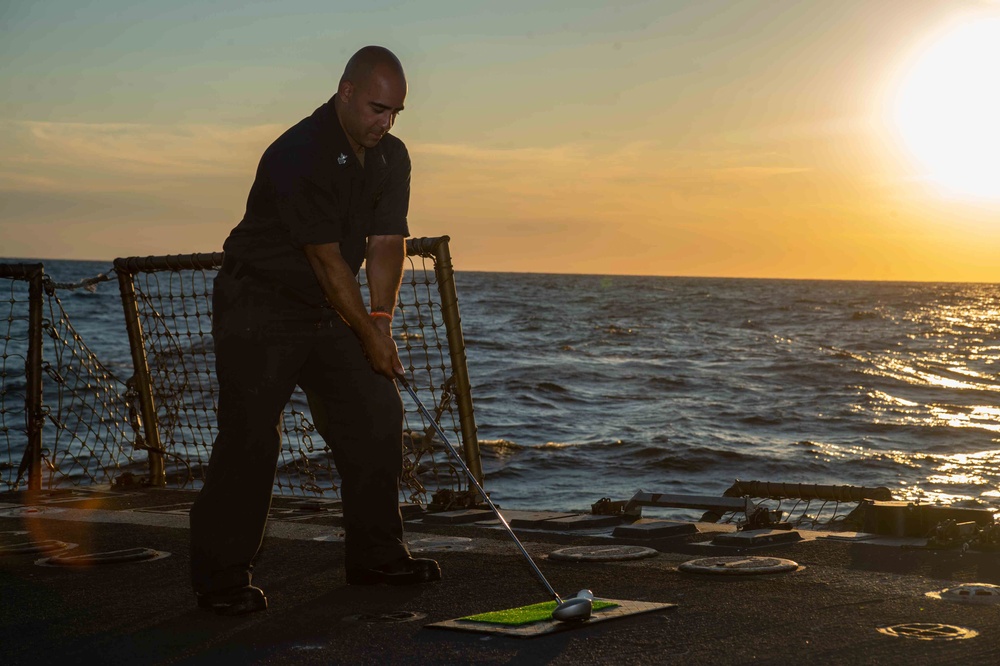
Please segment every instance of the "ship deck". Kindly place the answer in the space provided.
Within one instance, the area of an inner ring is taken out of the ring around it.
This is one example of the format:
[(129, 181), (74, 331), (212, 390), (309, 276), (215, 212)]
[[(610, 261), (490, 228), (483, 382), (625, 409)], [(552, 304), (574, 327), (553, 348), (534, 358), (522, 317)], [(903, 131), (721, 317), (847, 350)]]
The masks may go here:
[[(507, 535), (486, 517), (465, 524), (468, 515), (436, 516), (417, 510), (407, 514), (407, 540), (440, 562), (445, 577), (440, 583), (411, 587), (349, 587), (344, 584), (341, 519), (337, 502), (277, 497), (253, 580), (269, 595), (269, 610), (241, 618), (218, 617), (197, 609), (188, 582), (187, 512), (195, 492), (148, 488), (119, 491), (104, 487), (28, 494), (23, 492), (0, 494), (0, 547), (54, 540), (75, 546), (60, 552), (69, 555), (147, 548), (159, 554), (152, 560), (83, 567), (44, 566), (40, 561), (54, 553), (0, 553), (0, 635), (4, 664), (87, 663), (116, 664), (747, 664), (883, 664), (1000, 663), (1000, 604), (952, 603), (927, 597), (927, 592), (971, 582), (1000, 584), (1000, 553), (923, 548), (920, 540), (839, 535), (799, 531), (800, 541), (749, 547), (711, 543), (733, 526), (694, 522), (695, 532), (649, 539), (613, 536), (615, 519), (592, 522), (555, 513), (503, 511), (553, 586), (568, 596), (585, 587), (604, 598), (676, 604), (674, 608), (579, 626), (533, 638), (433, 629), (426, 625), (473, 614), (545, 601), (548, 597)], [(800, 565), (794, 572), (740, 576), (684, 573), (678, 565), (691, 559), (732, 555), (785, 558)], [(565, 562), (547, 557), (555, 550), (582, 545), (605, 546), (643, 545), (659, 552), (652, 558), (608, 562)], [(979, 635), (963, 640), (923, 640), (885, 635), (878, 628), (904, 623), (942, 624), (974, 630)]]

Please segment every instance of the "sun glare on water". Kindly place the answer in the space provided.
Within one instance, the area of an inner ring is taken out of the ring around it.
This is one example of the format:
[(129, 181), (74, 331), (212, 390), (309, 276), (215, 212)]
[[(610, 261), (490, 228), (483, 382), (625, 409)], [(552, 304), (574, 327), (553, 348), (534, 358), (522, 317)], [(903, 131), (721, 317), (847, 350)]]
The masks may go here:
[(913, 58), (902, 76), (893, 105), (893, 121), (904, 142), (930, 179), (953, 193), (1000, 200), (1000, 15), (958, 23), (942, 34)]

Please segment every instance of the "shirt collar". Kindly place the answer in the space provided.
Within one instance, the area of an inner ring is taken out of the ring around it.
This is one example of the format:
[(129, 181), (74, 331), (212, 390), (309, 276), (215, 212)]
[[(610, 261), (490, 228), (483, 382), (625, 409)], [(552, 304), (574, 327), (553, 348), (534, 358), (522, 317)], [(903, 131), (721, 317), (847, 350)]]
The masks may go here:
[[(317, 120), (326, 150), (336, 164), (341, 167), (353, 166), (357, 168), (363, 169), (340, 123), (335, 104), (336, 94), (330, 100), (314, 111), (313, 117)], [(365, 166), (371, 165), (384, 169), (385, 161), (380, 144), (372, 148), (366, 148)]]

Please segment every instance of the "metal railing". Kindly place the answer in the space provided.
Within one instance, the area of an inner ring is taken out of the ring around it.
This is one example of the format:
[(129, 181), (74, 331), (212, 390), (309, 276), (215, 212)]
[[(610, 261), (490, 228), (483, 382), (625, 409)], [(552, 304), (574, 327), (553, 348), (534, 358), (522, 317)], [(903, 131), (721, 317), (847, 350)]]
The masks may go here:
[[(0, 264), (0, 277), (11, 280), (7, 333), (4, 339), (2, 358), (0, 394), (0, 427), (8, 443), (7, 450), (9, 458), (12, 451), (9, 434), (11, 426), (7, 422), (7, 414), (11, 412), (7, 406), (8, 385), (7, 378), (11, 374), (7, 358), (22, 358), (24, 363), (24, 431), (26, 445), (13, 482), (5, 478), (7, 487), (17, 486), (27, 471), (29, 490), (41, 490), (42, 429), (45, 416), (42, 407), (42, 335), (44, 266), (40, 263), (28, 264)], [(23, 281), (28, 283), (28, 309), (26, 333), (27, 351), (26, 356), (16, 353), (8, 354), (17, 301), (15, 296), (14, 281)], [(13, 460), (7, 460), (7, 468), (13, 472)]]
[[(126, 381), (110, 378), (119, 394), (109, 399), (124, 410), (116, 435), (105, 432), (103, 436), (129, 440), (134, 452), (145, 451), (149, 485), (187, 484), (202, 474), (214, 434), (215, 385), (211, 346), (211, 276), (222, 265), (223, 253), (192, 254), (118, 258), (114, 261), (134, 374)], [(440, 421), (452, 419), (451, 427), (460, 437), (466, 462), (480, 481), (483, 477), (466, 356), (448, 237), (407, 239), (408, 270), (401, 286), (397, 336), (401, 357), (416, 386), (429, 393)], [(30, 337), (25, 357), (24, 460), (29, 460), (28, 487), (40, 490), (43, 483), (43, 431), (47, 416), (58, 431), (64, 428), (42, 403), (42, 374), (59, 375), (59, 367), (49, 367), (42, 358), (43, 306), (46, 291), (54, 299), (55, 285), (46, 279), (42, 264), (0, 264), (0, 277), (29, 282), (28, 318), (14, 314), (24, 300), (12, 297), (8, 328), (8, 340), (15, 320)], [(295, 397), (283, 417), (283, 432), (288, 442), (283, 468), (287, 478), (276, 477), (276, 492), (336, 492), (335, 472), (322, 449), (311, 442), (314, 429), (303, 408), (296, 410)], [(425, 479), (430, 478), (440, 486), (461, 486), (464, 480), (434, 441), (430, 426), (415, 409), (407, 408), (406, 437), (409, 464), (403, 466), (411, 501), (426, 501)], [(55, 470), (54, 459), (44, 460), (50, 469), (49, 486), (74, 476), (64, 470)], [(107, 477), (121, 470), (115, 461), (105, 470)], [(4, 348), (4, 388), (7, 392), (7, 352)], [(21, 473), (16, 480), (5, 479), (8, 489), (19, 486)], [(128, 454), (125, 464), (144, 462)], [(15, 448), (8, 437), (8, 458)], [(97, 421), (113, 420), (103, 414)]]

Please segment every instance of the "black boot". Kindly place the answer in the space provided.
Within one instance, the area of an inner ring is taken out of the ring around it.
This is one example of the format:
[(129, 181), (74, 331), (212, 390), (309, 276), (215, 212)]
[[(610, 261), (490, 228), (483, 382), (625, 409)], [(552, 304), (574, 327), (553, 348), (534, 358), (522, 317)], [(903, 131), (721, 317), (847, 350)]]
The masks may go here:
[(391, 585), (406, 585), (433, 582), (441, 579), (441, 571), (437, 561), (430, 559), (415, 559), (411, 557), (403, 557), (386, 564), (372, 568), (352, 568), (347, 570), (346, 577), (348, 585), (371, 585), (384, 583)]
[(239, 616), (267, 609), (267, 599), (260, 587), (248, 586), (212, 592), (196, 594), (198, 606), (202, 609), (211, 611), (221, 616)]

